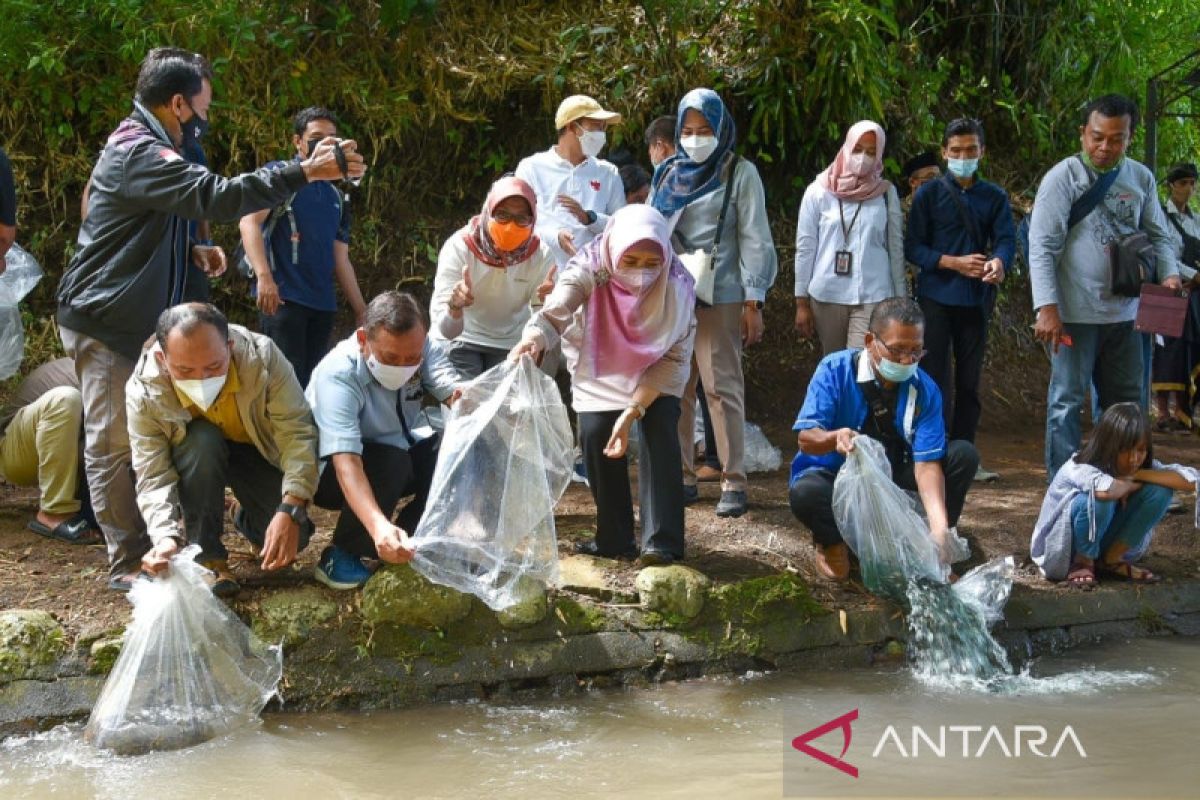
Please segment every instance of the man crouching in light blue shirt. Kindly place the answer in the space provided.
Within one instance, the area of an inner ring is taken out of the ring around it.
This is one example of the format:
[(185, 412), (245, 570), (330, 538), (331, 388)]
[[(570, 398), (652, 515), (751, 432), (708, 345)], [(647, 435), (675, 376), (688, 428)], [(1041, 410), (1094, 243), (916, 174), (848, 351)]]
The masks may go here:
[[(437, 459), (438, 437), (421, 419), (421, 401), (425, 392), (444, 403), (453, 403), (460, 377), (437, 343), (429, 341), (421, 306), (411, 295), (390, 290), (374, 298), (367, 307), (363, 326), (335, 347), (314, 369), (306, 394), (317, 424), (322, 472), (313, 503), (321, 507), (341, 511), (330, 546), (323, 552), (314, 575), (332, 589), (345, 590), (361, 587), (372, 574), (362, 559), (377, 559), (391, 563), (407, 563), (414, 553), (409, 538), (423, 513)], [(413, 498), (392, 521), (398, 501), (410, 494)]]
[(1101, 410), (1120, 402), (1141, 402), (1144, 380), (1142, 337), (1133, 329), (1139, 298), (1114, 295), (1109, 250), (1120, 239), (1139, 230), (1146, 233), (1153, 245), (1157, 278), (1165, 286), (1178, 290), (1181, 286), (1168, 223), (1158, 201), (1155, 178), (1148, 168), (1124, 156), (1137, 122), (1137, 106), (1131, 99), (1118, 95), (1105, 95), (1088, 104), (1080, 128), (1082, 152), (1060, 161), (1044, 176), (1037, 193), (1030, 226), (1029, 257), (1034, 309), (1038, 312), (1034, 335), (1051, 349), (1051, 373), (1048, 397), (1045, 458), (1049, 480), (1081, 445), (1081, 407), (1087, 392), (1094, 387)]

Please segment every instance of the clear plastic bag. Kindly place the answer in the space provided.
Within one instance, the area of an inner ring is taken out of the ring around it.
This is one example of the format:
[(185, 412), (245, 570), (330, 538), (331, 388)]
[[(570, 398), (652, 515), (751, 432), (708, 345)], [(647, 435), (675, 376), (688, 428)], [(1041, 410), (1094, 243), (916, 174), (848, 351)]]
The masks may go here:
[[(744, 427), (744, 468), (747, 473), (769, 472), (777, 470), (782, 466), (783, 456), (782, 451), (771, 444), (760, 427), (746, 420)], [(703, 418), (698, 401), (695, 410), (693, 433), (693, 444), (698, 448), (703, 447), (705, 438)]]
[(890, 467), (883, 444), (863, 434), (854, 439), (855, 445), (835, 479), (832, 502), (835, 519), (846, 543), (858, 557), (864, 583), (870, 591), (898, 600), (904, 599), (909, 580), (924, 579), (945, 583), (949, 570), (940, 561), (937, 547), (913, 499), (892, 480)]
[[(1000, 619), (1012, 586), (1014, 565), (1012, 557), (998, 558), (973, 570), (952, 586), (947, 583), (949, 567), (941, 564), (937, 547), (914, 499), (892, 481), (890, 466), (882, 443), (861, 434), (834, 482), (833, 511), (844, 540), (857, 555), (864, 584), (872, 592), (904, 605), (908, 611), (909, 647), (917, 675), (934, 682), (950, 678), (989, 681), (1012, 673), (1004, 651), (988, 632), (988, 626)], [(956, 536), (950, 549), (962, 553), (967, 544)]]
[(770, 443), (762, 430), (757, 425), (747, 422), (745, 426), (744, 439), (744, 459), (745, 471), (749, 473), (768, 472), (778, 470), (782, 463), (782, 452)]
[(123, 755), (184, 748), (204, 742), (254, 720), (275, 693), (282, 673), (282, 648), (263, 644), (210, 590), (203, 577), (207, 571), (193, 560), (200, 548), (194, 544), (173, 557), (166, 576), (135, 582), (128, 596), (133, 605), (133, 620), (126, 632), (121, 652), (85, 727), (85, 739), (96, 746)]
[(568, 485), (573, 467), (573, 441), (566, 411), (555, 383), (524, 356), (518, 364), (504, 363), (489, 370), (464, 387), (463, 395), (449, 412), (426, 511), (415, 533), (416, 552), (411, 566), (433, 582), (477, 596), (491, 608), (500, 611), (524, 599), (530, 579), (545, 585), (558, 581), (557, 543), (553, 510)]
[(0, 380), (7, 379), (17, 372), (23, 359), (24, 343), (24, 330), (18, 304), (37, 285), (43, 274), (38, 262), (25, 250), (14, 243), (5, 255), (6, 269), (0, 276)]

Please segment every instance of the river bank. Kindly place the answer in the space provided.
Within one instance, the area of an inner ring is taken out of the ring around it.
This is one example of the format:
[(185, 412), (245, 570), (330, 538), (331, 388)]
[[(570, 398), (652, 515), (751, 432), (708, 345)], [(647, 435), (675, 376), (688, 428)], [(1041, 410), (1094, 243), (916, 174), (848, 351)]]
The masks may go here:
[[(564, 585), (502, 619), (472, 599), (431, 587), (405, 567), (381, 572), (362, 593), (332, 593), (311, 580), (311, 566), (333, 522), (328, 514), (317, 519), (322, 532), (294, 571), (265, 576), (246, 558), (233, 565), (246, 589), (232, 605), (264, 638), (285, 644), (284, 710), (389, 708), (449, 699), (562, 695), (604, 686), (644, 684), (708, 674), (814, 666), (893, 664), (904, 658), (905, 623), (898, 610), (869, 595), (857, 583), (833, 587), (814, 576), (809, 538), (792, 520), (786, 504), (786, 472), (754, 476), (749, 514), (739, 520), (718, 519), (712, 512), (717, 487), (702, 488), (703, 502), (688, 511), (689, 558), (686, 568), (640, 572), (633, 565), (570, 555), (573, 543), (591, 537), (590, 498), (583, 487), (572, 487), (557, 510)], [(987, 433), (980, 441), (990, 467), (1003, 473), (1001, 481), (973, 489), (961, 527), (977, 552), (975, 561), (1015, 554), (1018, 565), (1017, 583), (997, 635), (1016, 662), (1102, 638), (1200, 632), (1200, 588), (1190, 511), (1195, 498), (1184, 498), (1188, 513), (1167, 517), (1147, 563), (1166, 577), (1162, 584), (1144, 588), (1109, 582), (1086, 594), (1042, 582), (1024, 556), (1042, 485), (1036, 431)], [(22, 531), (33, 500), (6, 487), (0, 518), (0, 608), (6, 611), (8, 645), (0, 654), (0, 736), (86, 715), (115, 657), (130, 609), (123, 598), (103, 590), (104, 556), (101, 548), (72, 548)], [(1156, 444), (1160, 458), (1196, 462), (1195, 439), (1165, 438)]]

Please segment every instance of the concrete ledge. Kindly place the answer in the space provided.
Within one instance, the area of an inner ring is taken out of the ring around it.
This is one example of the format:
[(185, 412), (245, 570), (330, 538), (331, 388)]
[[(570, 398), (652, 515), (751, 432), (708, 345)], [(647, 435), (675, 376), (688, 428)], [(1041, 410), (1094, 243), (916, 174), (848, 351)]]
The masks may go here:
[[(906, 626), (899, 610), (889, 605), (840, 613), (815, 604), (803, 583), (792, 576), (774, 576), (713, 588), (695, 619), (670, 618), (623, 603), (597, 604), (591, 597), (559, 591), (551, 599), (545, 620), (516, 630), (503, 627), (492, 612), (474, 600), (469, 615), (441, 630), (422, 630), (390, 622), (370, 623), (349, 604), (330, 614), (329, 597), (314, 598), (319, 613), (308, 619), (298, 611), (306, 633), (286, 648), (281, 710), (376, 709), (463, 698), (510, 698), (559, 695), (616, 685), (636, 686), (715, 673), (740, 673), (752, 670), (859, 667), (903, 663)], [(1106, 586), (1089, 594), (1015, 586), (1003, 622), (994, 632), (1017, 665), (1039, 655), (1110, 638), (1200, 633), (1200, 581), (1171, 582), (1147, 587)], [(87, 716), (105, 678), (86, 673), (97, 665), (82, 655), (91, 645), (82, 639), (58, 661), (22, 679), (0, 683), (0, 738)], [(238, 608), (257, 627), (261, 603), (247, 602)]]

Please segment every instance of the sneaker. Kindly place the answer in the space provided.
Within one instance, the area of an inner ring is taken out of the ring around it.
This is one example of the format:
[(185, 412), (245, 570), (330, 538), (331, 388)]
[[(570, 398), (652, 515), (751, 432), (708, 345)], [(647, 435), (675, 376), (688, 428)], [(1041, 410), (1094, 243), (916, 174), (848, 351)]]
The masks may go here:
[(976, 472), (973, 480), (976, 482), (992, 482), (997, 480), (1001, 477), (999, 473), (990, 471), (979, 465)]
[(318, 564), (314, 571), (315, 579), (334, 590), (350, 590), (362, 587), (372, 574), (361, 559), (336, 546), (331, 545), (323, 551)]
[(226, 597), (235, 595), (240, 592), (241, 586), (232, 575), (226, 559), (215, 559), (199, 563), (210, 571), (210, 575), (205, 576), (205, 580), (214, 595), (220, 597)]
[(589, 486), (586, 470), (582, 459), (575, 461), (574, 469), (571, 476), (571, 482), (580, 483), (585, 486)]
[(722, 475), (721, 471), (705, 464), (696, 469), (696, 477), (698, 482), (717, 482), (721, 480)]
[(720, 500), (716, 507), (716, 515), (720, 517), (739, 517), (747, 511), (747, 495), (745, 491), (737, 491), (728, 490), (722, 491)]
[(699, 501), (699, 493), (697, 485), (691, 485), (683, 484), (683, 501), (685, 506), (693, 504)]

